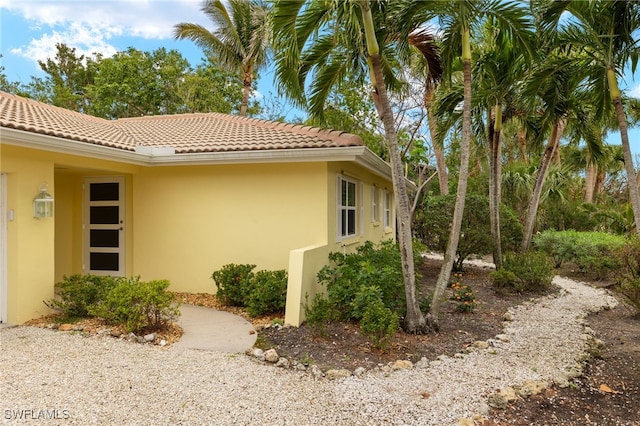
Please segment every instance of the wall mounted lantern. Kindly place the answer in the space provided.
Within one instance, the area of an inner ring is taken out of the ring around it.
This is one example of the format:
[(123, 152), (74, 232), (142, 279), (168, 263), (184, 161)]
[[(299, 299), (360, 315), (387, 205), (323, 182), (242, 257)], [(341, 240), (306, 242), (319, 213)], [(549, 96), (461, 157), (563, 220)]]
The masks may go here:
[(42, 183), (40, 187), (40, 192), (36, 196), (33, 201), (33, 214), (34, 218), (38, 218), (53, 217), (54, 203), (54, 198), (47, 192), (48, 188), (46, 183)]

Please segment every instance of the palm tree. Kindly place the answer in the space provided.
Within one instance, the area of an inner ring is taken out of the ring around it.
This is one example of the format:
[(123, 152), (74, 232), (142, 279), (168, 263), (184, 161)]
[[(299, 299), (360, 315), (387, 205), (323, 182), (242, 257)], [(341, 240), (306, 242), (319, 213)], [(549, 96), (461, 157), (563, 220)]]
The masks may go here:
[(554, 1), (545, 13), (547, 27), (556, 27), (560, 25), (560, 15), (566, 11), (572, 14), (571, 18), (562, 20), (564, 24), (559, 33), (559, 40), (585, 55), (590, 59), (589, 65), (586, 69), (589, 73), (588, 79), (589, 85), (596, 98), (596, 118), (603, 117), (612, 106), (615, 111), (620, 132), (630, 201), (633, 209), (636, 226), (636, 232), (640, 234), (640, 197), (627, 130), (627, 122), (622, 100), (622, 94), (618, 84), (618, 79), (625, 67), (630, 64), (634, 73), (640, 53), (640, 47), (637, 33), (640, 29), (640, 3), (633, 1), (618, 1), (600, 0), (574, 1)]
[(574, 119), (581, 124), (581, 136), (594, 147), (592, 152), (597, 152), (595, 147), (599, 142), (592, 138), (591, 128), (585, 124), (590, 122), (588, 113), (585, 109), (588, 103), (584, 91), (579, 90), (584, 77), (583, 71), (585, 66), (584, 59), (564, 55), (552, 54), (544, 62), (540, 64), (531, 72), (525, 85), (524, 96), (530, 99), (538, 105), (542, 111), (542, 122), (550, 131), (549, 138), (536, 173), (535, 183), (529, 201), (524, 226), (524, 234), (520, 249), (524, 252), (528, 249), (532, 238), (543, 187), (551, 163), (554, 157), (559, 151), (559, 142), (563, 135), (568, 120)]
[[(387, 90), (399, 90), (403, 83), (396, 77), (394, 70), (399, 60), (396, 51), (397, 44), (386, 26), (389, 10), (389, 2), (361, 0), (356, 2), (313, 0), (293, 0), (276, 3), (273, 15), (275, 42), (277, 48), (276, 73), (280, 90), (301, 106), (307, 106), (313, 116), (322, 117), (325, 101), (332, 87), (340, 82), (348, 72), (363, 79), (368, 75), (373, 89), (372, 94), (379, 116), (384, 126), (385, 138), (390, 160), (398, 223), (398, 244), (400, 249), (407, 306), (404, 328), (409, 333), (423, 333), (425, 329), (425, 319), (420, 311), (415, 292), (415, 275), (411, 223), (411, 210), (393, 115)], [(307, 101), (305, 90), (306, 80), (309, 75), (314, 75), (309, 88), (310, 95)]]
[(522, 31), (522, 40), (527, 43), (524, 49), (516, 49), (513, 40), (498, 29), (492, 19), (488, 19), (485, 24), (484, 35), (482, 41), (481, 52), (477, 61), (477, 68), (476, 85), (481, 93), (482, 100), (488, 109), (487, 116), (487, 136), (489, 156), (489, 199), (491, 232), (493, 245), (493, 258), (496, 269), (500, 269), (502, 265), (502, 248), (500, 230), (500, 217), (502, 169), (502, 140), (501, 136), (503, 124), (514, 117), (514, 106), (520, 86), (531, 59), (529, 55), (533, 48), (533, 31)]
[(442, 64), (438, 47), (435, 38), (430, 32), (423, 28), (415, 31), (409, 35), (409, 43), (416, 48), (421, 53), (423, 61), (420, 61), (415, 72), (421, 75), (425, 79), (424, 105), (427, 111), (427, 117), (429, 129), (434, 155), (436, 159), (436, 169), (438, 177), (440, 195), (448, 195), (448, 176), (446, 165), (443, 142), (438, 136), (437, 127), (437, 119), (433, 112), (432, 108), (436, 90), (442, 78)]
[(494, 17), (501, 30), (512, 35), (515, 42), (519, 45), (524, 38), (522, 30), (530, 28), (531, 24), (526, 10), (516, 3), (497, 0), (476, 1), (470, 0), (461, 0), (453, 2), (425, 2), (421, 0), (407, 0), (402, 7), (403, 11), (396, 21), (404, 26), (407, 34), (428, 21), (434, 16), (438, 16), (443, 37), (442, 50), (445, 75), (451, 76), (454, 62), (460, 58), (463, 70), (463, 96), (462, 137), (460, 147), (460, 163), (456, 196), (456, 200), (449, 238), (443, 264), (436, 285), (427, 321), (432, 329), (438, 329), (438, 318), (442, 301), (450, 276), (458, 247), (468, 182), (471, 135), (471, 31), (473, 24), (489, 16)]
[(211, 32), (200, 24), (182, 23), (175, 25), (173, 34), (176, 39), (190, 39), (203, 49), (209, 55), (217, 56), (219, 64), (231, 72), (240, 72), (243, 83), (243, 95), (239, 115), (246, 116), (251, 88), (255, 74), (266, 64), (271, 36), (270, 7), (260, 0), (228, 0), (229, 11), (221, 0), (206, 0), (201, 9), (217, 27)]

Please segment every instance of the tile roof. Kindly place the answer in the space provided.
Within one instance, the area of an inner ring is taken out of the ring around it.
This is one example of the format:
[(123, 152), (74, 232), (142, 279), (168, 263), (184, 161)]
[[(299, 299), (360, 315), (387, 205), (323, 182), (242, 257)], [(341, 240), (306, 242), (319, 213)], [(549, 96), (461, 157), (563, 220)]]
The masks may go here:
[(176, 153), (245, 151), (285, 149), (357, 146), (364, 145), (360, 137), (349, 133), (216, 113), (202, 113), (129, 118), (114, 120), (106, 120), (42, 103), (0, 91), (0, 127), (9, 128), (125, 150), (134, 151), (136, 146), (153, 147), (173, 147)]

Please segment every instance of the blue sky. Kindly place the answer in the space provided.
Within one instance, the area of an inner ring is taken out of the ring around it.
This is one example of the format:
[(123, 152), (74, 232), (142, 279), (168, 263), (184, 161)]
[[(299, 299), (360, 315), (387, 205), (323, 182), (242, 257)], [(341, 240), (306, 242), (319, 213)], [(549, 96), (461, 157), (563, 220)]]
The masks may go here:
[[(161, 47), (178, 50), (193, 66), (201, 62), (202, 51), (189, 40), (176, 41), (171, 36), (174, 25), (181, 22), (199, 23), (211, 29), (211, 21), (200, 11), (202, 0), (0, 0), (0, 65), (6, 67), (4, 71), (10, 81), (28, 82), (31, 76), (44, 76), (36, 61), (55, 56), (55, 43), (63, 43), (75, 48), (79, 54), (90, 55), (96, 51), (108, 56), (131, 47), (144, 51), (151, 51)], [(262, 71), (258, 85), (258, 97), (276, 93), (273, 87), (273, 71)], [(635, 97), (640, 97), (640, 72), (635, 79), (629, 78), (621, 84), (626, 93)], [(629, 134), (635, 155), (640, 155), (640, 130), (634, 128)], [(610, 135), (609, 143), (619, 144), (619, 135)]]

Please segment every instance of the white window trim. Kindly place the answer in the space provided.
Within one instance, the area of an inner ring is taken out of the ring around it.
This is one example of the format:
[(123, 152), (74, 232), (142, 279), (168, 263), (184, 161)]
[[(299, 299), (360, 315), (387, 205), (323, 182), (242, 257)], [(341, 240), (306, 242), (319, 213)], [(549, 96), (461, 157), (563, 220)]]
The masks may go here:
[(371, 220), (374, 224), (378, 224), (380, 220), (379, 219), (379, 190), (376, 186), (372, 186), (371, 197)]
[(383, 198), (382, 202), (383, 208), (383, 214), (382, 221), (383, 219), (385, 229), (390, 229), (392, 228), (391, 224), (393, 220), (393, 216), (392, 203), (393, 205), (392, 193), (387, 190), (383, 190)]
[[(362, 221), (362, 206), (361, 199), (362, 185), (355, 179), (342, 175), (338, 175), (336, 197), (336, 231), (337, 241), (342, 241), (357, 238), (363, 230), (361, 225)], [(342, 210), (346, 207), (355, 212), (355, 229), (353, 234), (342, 235)], [(342, 206), (342, 182), (344, 181), (353, 184), (356, 192), (355, 195), (355, 206)]]

